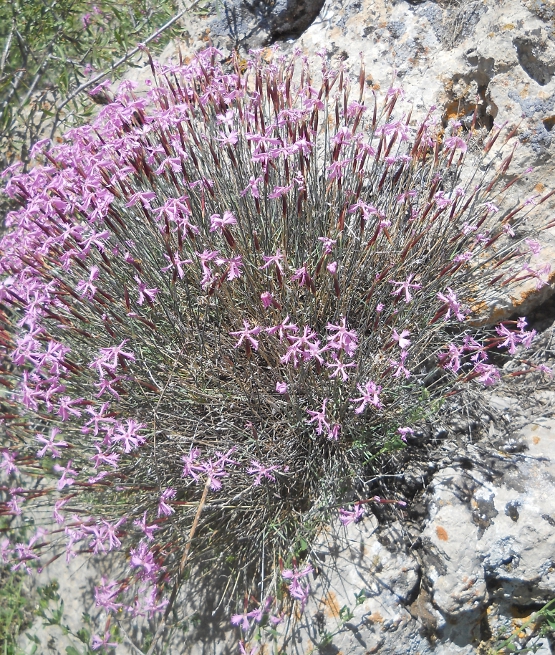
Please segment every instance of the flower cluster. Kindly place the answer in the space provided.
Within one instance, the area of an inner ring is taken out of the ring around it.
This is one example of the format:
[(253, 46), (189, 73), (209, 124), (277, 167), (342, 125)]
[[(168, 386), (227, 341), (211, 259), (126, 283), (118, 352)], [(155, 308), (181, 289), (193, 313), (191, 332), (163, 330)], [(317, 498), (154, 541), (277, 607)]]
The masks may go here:
[[(128, 574), (123, 580), (99, 580), (95, 602), (108, 612), (124, 610), (137, 617), (166, 610), (165, 592), (180, 580), (185, 564), (202, 577), (205, 563), (235, 562), (237, 581), (224, 589), (270, 589), (271, 600), (232, 618), (242, 630), (270, 615), (277, 622), (287, 599), (306, 604), (310, 566), (282, 570), (265, 567), (266, 563), (291, 554), (291, 545), (316, 507), (342, 504), (342, 491), (365, 473), (360, 452), (377, 452), (388, 440), (401, 447), (425, 401), (421, 390), (432, 367), (438, 369), (426, 397), (444, 395), (454, 384), (476, 378), (488, 385), (499, 375), (488, 359), (489, 349), (528, 346), (534, 334), (506, 323), (483, 344), (471, 335), (467, 317), (492, 285), (516, 285), (521, 275), (545, 278), (530, 263), (539, 246), (530, 239), (524, 252), (513, 237), (528, 206), (503, 210), (499, 191), (512, 154), (507, 155), (497, 170), (467, 162), (470, 133), (453, 124), (445, 132), (432, 110), (418, 123), (394, 108), (402, 102), (401, 91), (392, 88), (382, 101), (367, 99), (363, 70), (359, 82), (325, 62), (318, 86), (306, 61), (298, 56), (300, 82), (293, 63), (277, 55), (267, 64), (258, 52), (243, 71), (237, 59), (225, 68), (212, 47), (186, 65), (154, 66), (149, 91), (140, 97), (127, 81), (92, 123), (69, 131), (59, 144), (39, 143), (34, 152), (44, 160), (28, 172), (6, 171), (6, 192), (22, 206), (7, 217), (0, 262), (1, 339), (3, 343), (1, 417), (9, 440), (0, 467), (14, 481), (1, 510), (17, 516), (29, 506), (53, 507), (54, 529), (2, 553), (25, 568), (44, 551), (103, 553), (117, 550), (127, 552)], [(20, 486), (29, 474), (52, 478), (51, 486), (37, 494)], [(359, 521), (363, 509), (341, 511), (342, 523)]]

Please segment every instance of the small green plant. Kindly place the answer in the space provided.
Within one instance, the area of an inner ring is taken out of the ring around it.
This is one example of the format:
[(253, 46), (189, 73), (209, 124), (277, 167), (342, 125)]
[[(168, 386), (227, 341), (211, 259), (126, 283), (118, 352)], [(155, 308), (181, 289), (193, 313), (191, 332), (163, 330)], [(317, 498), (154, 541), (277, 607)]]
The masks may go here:
[(8, 566), (1, 566), (0, 571), (0, 654), (5, 655), (14, 655), (18, 654), (17, 641), (19, 636), (29, 624), (31, 613), (30, 602), (23, 589), (25, 575), (19, 572), (12, 572)]
[[(59, 593), (59, 586), (56, 580), (37, 589), (38, 603), (34, 614), (41, 619), (43, 627), (57, 627), (60, 634), (71, 639), (73, 643), (66, 646), (65, 651), (66, 655), (92, 655), (100, 649), (104, 653), (117, 646), (120, 641), (118, 628), (117, 624), (108, 622), (105, 628), (103, 636), (93, 635), (93, 627), (90, 615), (85, 612), (82, 616), (82, 627), (75, 631), (69, 626), (65, 620), (64, 602)], [(35, 634), (26, 633), (27, 638), (33, 645), (29, 655), (42, 652), (38, 649), (44, 646), (42, 639)]]
[(533, 613), (524, 623), (512, 630), (508, 637), (504, 636), (496, 640), (495, 645), (488, 650), (488, 655), (506, 655), (510, 653), (535, 653), (545, 644), (541, 640), (548, 636), (555, 634), (555, 599), (553, 599), (537, 612)]
[[(332, 632), (326, 631), (318, 642), (315, 642), (315, 646), (317, 650), (321, 650), (332, 644), (333, 638), (342, 632), (347, 624), (355, 617), (355, 613), (350, 605), (344, 605), (339, 611), (336, 628)], [(366, 599), (366, 592), (363, 588), (361, 591), (355, 594), (355, 608), (364, 603)]]

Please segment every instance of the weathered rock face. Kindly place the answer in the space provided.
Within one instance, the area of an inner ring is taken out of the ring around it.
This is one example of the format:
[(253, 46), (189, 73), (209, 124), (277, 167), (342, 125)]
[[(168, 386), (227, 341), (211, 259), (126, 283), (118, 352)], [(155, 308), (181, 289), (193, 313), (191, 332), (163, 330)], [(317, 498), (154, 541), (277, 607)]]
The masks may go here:
[[(555, 478), (555, 418), (539, 418), (502, 443), (487, 462), (478, 450), (470, 446), (463, 466), (450, 464), (435, 473), (426, 493), (428, 515), (418, 535), (418, 548), (411, 548), (403, 522), (379, 526), (374, 518), (338, 531), (334, 538), (329, 532), (314, 547), (314, 558), (322, 560), (322, 569), (312, 582), (313, 596), (307, 606), (306, 617), (298, 628), (292, 641), (300, 654), (310, 652), (324, 637), (340, 628), (331, 640), (329, 652), (358, 654), (377, 652), (385, 654), (432, 653), (439, 655), (475, 653), (480, 643), (510, 624), (512, 616), (526, 615), (555, 596), (555, 499), (553, 494)], [(353, 616), (343, 625), (340, 620), (342, 608), (351, 608)], [(364, 599), (358, 606), (354, 600), (362, 590)]]
[(324, 4), (323, 0), (277, 0), (271, 3), (267, 3), (259, 0), (252, 2), (246, 2), (242, 0), (225, 0), (218, 8), (215, 15), (210, 22), (210, 33), (226, 38), (227, 46), (237, 48), (242, 46), (255, 47), (260, 47), (268, 45), (279, 39), (296, 38), (305, 31), (318, 15)]
[[(514, 207), (528, 199), (532, 210), (527, 226), (514, 236), (521, 240), (534, 226), (545, 225), (554, 219), (553, 203), (548, 201), (533, 209), (535, 202), (554, 186), (555, 116), (555, 36), (552, 3), (535, 0), (475, 1), (462, 3), (414, 2), (378, 0), (326, 0), (320, 10), (319, 1), (278, 2), (275, 6), (243, 2), (235, 0), (217, 10), (215, 17), (187, 20), (189, 54), (206, 45), (209, 39), (225, 52), (237, 46), (245, 50), (280, 40), (285, 51), (291, 52), (300, 47), (309, 58), (316, 59), (315, 53), (325, 48), (329, 56), (343, 60), (346, 67), (358, 75), (361, 54), (367, 73), (367, 83), (376, 89), (387, 89), (396, 76), (406, 93), (405, 105), (415, 119), (433, 105), (440, 107), (446, 122), (450, 117), (469, 122), (477, 106), (479, 123), (485, 131), (506, 123), (520, 135), (520, 144), (514, 155), (508, 179), (523, 173), (523, 178), (507, 191), (508, 205)], [(526, 279), (511, 296), (499, 294), (488, 299), (486, 314), (495, 322), (517, 312), (524, 314), (551, 295), (555, 278), (555, 227), (541, 233), (542, 252), (531, 259), (530, 266), (539, 276)]]

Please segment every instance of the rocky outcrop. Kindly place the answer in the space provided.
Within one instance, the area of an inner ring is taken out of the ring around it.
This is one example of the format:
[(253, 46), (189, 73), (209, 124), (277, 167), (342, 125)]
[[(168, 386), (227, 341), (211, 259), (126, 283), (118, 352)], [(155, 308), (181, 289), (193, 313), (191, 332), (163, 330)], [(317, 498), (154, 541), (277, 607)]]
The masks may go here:
[[(539, 418), (508, 438), (496, 441), (495, 430), (485, 456), (485, 447), (468, 447), (464, 458), (436, 470), (424, 495), (428, 515), (416, 531), (403, 520), (380, 526), (374, 517), (324, 535), (313, 549), (315, 560), (323, 562), (313, 582), (313, 596), (307, 607), (306, 617), (297, 629), (294, 652), (309, 653), (331, 635), (325, 652), (334, 653), (400, 655), (411, 653), (442, 655), (474, 653), (503, 628), (514, 628), (514, 617), (527, 616), (555, 596), (555, 418)], [(352, 615), (346, 623), (341, 620), (349, 609)], [(537, 651), (548, 655), (549, 649)]]

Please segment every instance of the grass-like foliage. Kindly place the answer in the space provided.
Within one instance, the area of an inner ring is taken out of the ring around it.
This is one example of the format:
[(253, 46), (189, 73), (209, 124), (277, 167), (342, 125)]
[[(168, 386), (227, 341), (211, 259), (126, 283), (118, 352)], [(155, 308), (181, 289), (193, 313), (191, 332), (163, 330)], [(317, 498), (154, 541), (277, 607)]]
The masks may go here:
[[(168, 607), (182, 578), (217, 582), (224, 600), (243, 612), (232, 621), (245, 631), (258, 622), (277, 623), (288, 602), (306, 603), (310, 566), (291, 559), (296, 547), (339, 510), (343, 523), (361, 518), (365, 505), (341, 508), (364, 477), (369, 457), (403, 445), (415, 422), (460, 382), (476, 379), (490, 385), (499, 375), (487, 351), (530, 342), (524, 319), (501, 326), (481, 344), (470, 335), (467, 317), (486, 297), (488, 290), (533, 275), (543, 285), (542, 275), (529, 261), (540, 245), (514, 239), (528, 204), (503, 208), (504, 192), (518, 177), (507, 178), (512, 133), (495, 127), (477, 158), (466, 160), (480, 146), (480, 133), (453, 123), (444, 129), (432, 110), (415, 126), (407, 114), (394, 114), (403, 92), (391, 87), (383, 99), (367, 96), (364, 71), (353, 81), (343, 69), (312, 71), (299, 53), (295, 63), (277, 55), (266, 63), (258, 52), (243, 70), (237, 59), (220, 65), (217, 50), (208, 49), (187, 65), (153, 66), (149, 90), (138, 97), (127, 82), (91, 125), (73, 129), (53, 148), (39, 142), (33, 153), (45, 161), (26, 174), (8, 171), (6, 192), (22, 206), (8, 217), (8, 232), (2, 240), (2, 341), (4, 345), (2, 417), (9, 440), (1, 465), (14, 480), (45, 475), (43, 486), (6, 489), (4, 511), (17, 514), (30, 506), (54, 507), (54, 529), (39, 532), (12, 553), (16, 569), (40, 558), (121, 550), (128, 554), (128, 577), (98, 581), (97, 603), (108, 610), (147, 616)], [(508, 148), (505, 159), (490, 156), (495, 142)]]

